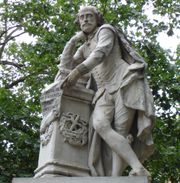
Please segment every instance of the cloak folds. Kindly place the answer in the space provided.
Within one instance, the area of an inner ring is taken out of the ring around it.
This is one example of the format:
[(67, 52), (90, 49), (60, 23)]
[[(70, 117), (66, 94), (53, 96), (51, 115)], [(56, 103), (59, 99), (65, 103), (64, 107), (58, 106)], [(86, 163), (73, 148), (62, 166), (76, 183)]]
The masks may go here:
[[(120, 86), (121, 91), (123, 100), (123, 104), (128, 108), (136, 109), (136, 114), (134, 120), (131, 131), (130, 132), (133, 136), (134, 140), (132, 143), (132, 147), (134, 151), (137, 155), (140, 161), (143, 162), (154, 152), (154, 147), (152, 137), (152, 132), (154, 125), (155, 116), (155, 112), (153, 102), (153, 97), (147, 81), (145, 77), (145, 69), (147, 65), (141, 56), (132, 48), (124, 35), (121, 30), (114, 28), (113, 30), (119, 38), (119, 42), (122, 53), (122, 59), (126, 61), (129, 65), (126, 71), (123, 76), (122, 82)], [(100, 137), (97, 133), (93, 128), (90, 119), (89, 130), (89, 156), (88, 163), (92, 176), (111, 176), (112, 159), (111, 150)], [(106, 25), (102, 25), (105, 27), (112, 29), (112, 26)]]

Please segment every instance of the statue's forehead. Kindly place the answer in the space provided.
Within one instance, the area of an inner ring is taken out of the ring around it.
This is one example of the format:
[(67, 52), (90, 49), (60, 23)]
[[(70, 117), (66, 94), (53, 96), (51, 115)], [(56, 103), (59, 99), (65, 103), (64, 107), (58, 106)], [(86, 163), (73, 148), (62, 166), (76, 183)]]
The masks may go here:
[(85, 8), (79, 11), (79, 15), (88, 14), (95, 14), (94, 11), (88, 8)]

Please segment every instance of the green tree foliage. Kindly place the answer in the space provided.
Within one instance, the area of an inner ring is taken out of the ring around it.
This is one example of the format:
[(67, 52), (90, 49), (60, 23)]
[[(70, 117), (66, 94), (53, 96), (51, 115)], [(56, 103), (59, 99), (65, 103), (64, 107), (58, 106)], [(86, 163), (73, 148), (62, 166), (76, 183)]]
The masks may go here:
[[(3, 0), (0, 5), (0, 73), (0, 160), (0, 182), (6, 183), (11, 182), (12, 177), (23, 176), (33, 176), (33, 172), (37, 166), (39, 146), (39, 126), (41, 119), (41, 112), (39, 100), (41, 90), (45, 87), (43, 86), (52, 82), (57, 71), (58, 57), (60, 55), (65, 44), (72, 35), (78, 30), (74, 23), (75, 17), (80, 6), (84, 4), (85, 0), (27, 0), (23, 1), (17, 0)], [(173, 35), (179, 24), (178, 1), (172, 0), (157, 0), (153, 1), (137, 0), (128, 0), (124, 1), (110, 0), (89, 0), (88, 4), (97, 6), (104, 16), (106, 21), (122, 28), (133, 45), (145, 59), (149, 66), (147, 72), (150, 84), (153, 91), (157, 113), (157, 118), (154, 132), (154, 136), (156, 147), (156, 151), (146, 164), (152, 174), (154, 183), (158, 183), (163, 182), (168, 179), (174, 182), (178, 182), (180, 156), (179, 152), (180, 146), (178, 138), (180, 129), (178, 122), (178, 99), (179, 93), (178, 78), (179, 80), (178, 71), (180, 47), (177, 47), (176, 55), (173, 56), (169, 51), (162, 49), (156, 39), (159, 32), (166, 32), (169, 37)], [(154, 6), (153, 13), (160, 16), (167, 16), (167, 21), (165, 22), (158, 19), (149, 20), (145, 12), (145, 8), (150, 2)], [(17, 38), (29, 34), (31, 41), (19, 42)]]

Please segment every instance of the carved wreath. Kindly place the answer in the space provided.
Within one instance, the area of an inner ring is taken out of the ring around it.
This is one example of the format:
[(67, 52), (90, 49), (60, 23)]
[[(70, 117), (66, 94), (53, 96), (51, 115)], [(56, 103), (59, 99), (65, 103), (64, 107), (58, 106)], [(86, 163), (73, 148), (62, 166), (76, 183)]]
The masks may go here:
[(67, 142), (72, 145), (78, 146), (82, 146), (86, 144), (87, 142), (87, 135), (88, 131), (87, 126), (87, 122), (81, 119), (79, 115), (75, 114), (68, 112), (70, 113), (65, 114), (63, 113), (61, 117), (59, 125), (60, 133), (61, 133), (63, 137), (65, 142)]

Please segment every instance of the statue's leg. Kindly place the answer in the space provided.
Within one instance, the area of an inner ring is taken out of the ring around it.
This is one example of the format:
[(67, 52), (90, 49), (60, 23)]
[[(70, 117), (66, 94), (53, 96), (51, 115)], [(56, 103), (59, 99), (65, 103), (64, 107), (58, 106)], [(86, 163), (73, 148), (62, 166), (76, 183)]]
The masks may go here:
[[(114, 119), (113, 130), (114, 128), (116, 132), (129, 140), (129, 144), (131, 144), (132, 141), (130, 140), (133, 140), (128, 138), (132, 135), (131, 134), (129, 134), (129, 132), (133, 122), (135, 114), (135, 110), (126, 108), (123, 103), (122, 97), (121, 96), (120, 91), (117, 91), (114, 95), (113, 97), (115, 101), (114, 100), (115, 106), (115, 110)], [(112, 172), (112, 176), (118, 176), (122, 175), (123, 172), (127, 166), (127, 164), (117, 153), (113, 152)]]
[[(119, 105), (115, 110), (114, 124), (114, 128), (116, 132), (121, 135), (125, 138), (129, 140), (129, 144), (131, 144), (131, 140), (133, 140), (128, 138), (131, 136), (131, 134), (129, 134), (130, 129), (132, 125), (133, 120), (134, 118), (135, 110), (131, 109), (127, 109), (126, 107), (121, 107), (121, 110), (118, 110)], [(114, 176), (118, 176), (122, 175), (122, 174), (124, 170), (127, 166), (127, 164), (119, 155), (114, 152), (113, 153), (113, 160), (112, 165), (113, 163), (112, 175)], [(118, 111), (117, 113), (118, 115), (118, 119), (116, 116), (116, 111)]]
[(112, 176), (121, 176), (124, 170), (127, 166), (127, 164), (118, 154), (113, 151), (112, 156)]
[(147, 170), (145, 170), (145, 169), (138, 159), (136, 155), (129, 144), (129, 141), (120, 134), (119, 134), (114, 130), (112, 128), (111, 124), (112, 120), (111, 120), (114, 113), (113, 106), (113, 102), (109, 100), (110, 96), (106, 95), (103, 99), (103, 97), (97, 102), (94, 110), (93, 125), (93, 126), (98, 133), (104, 140), (114, 152), (118, 154), (127, 164), (131, 166), (134, 172), (137, 172), (136, 175), (142, 175), (149, 176), (149, 174)]

